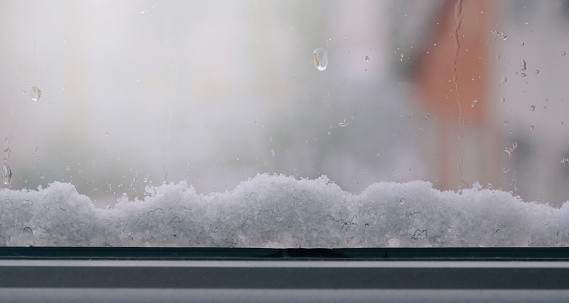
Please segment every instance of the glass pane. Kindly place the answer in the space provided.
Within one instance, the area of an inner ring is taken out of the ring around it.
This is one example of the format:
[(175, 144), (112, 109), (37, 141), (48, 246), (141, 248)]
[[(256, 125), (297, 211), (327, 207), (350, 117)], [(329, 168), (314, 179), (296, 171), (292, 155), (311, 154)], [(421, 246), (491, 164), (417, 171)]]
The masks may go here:
[(569, 198), (569, 141), (567, 96), (569, 7), (565, 1), (245, 1), (5, 1), (0, 3), (0, 135), (2, 146), (2, 181), (0, 193), (0, 245), (131, 246), (361, 247), (394, 246), (566, 246), (569, 240), (568, 208), (561, 205)]

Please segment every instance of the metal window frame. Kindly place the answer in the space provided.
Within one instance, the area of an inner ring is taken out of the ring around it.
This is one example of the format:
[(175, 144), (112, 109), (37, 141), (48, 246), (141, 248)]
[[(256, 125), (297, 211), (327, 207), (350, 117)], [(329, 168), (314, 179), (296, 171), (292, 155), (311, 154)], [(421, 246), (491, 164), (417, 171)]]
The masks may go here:
[(368, 302), (372, 301), (441, 302), (459, 301), (480, 302), (569, 302), (569, 248), (384, 248), (340, 249), (267, 249), (245, 248), (121, 248), (0, 247), (0, 301), (37, 302), (110, 301), (133, 302), (208, 302), (212, 301), (233, 302), (318, 302)]

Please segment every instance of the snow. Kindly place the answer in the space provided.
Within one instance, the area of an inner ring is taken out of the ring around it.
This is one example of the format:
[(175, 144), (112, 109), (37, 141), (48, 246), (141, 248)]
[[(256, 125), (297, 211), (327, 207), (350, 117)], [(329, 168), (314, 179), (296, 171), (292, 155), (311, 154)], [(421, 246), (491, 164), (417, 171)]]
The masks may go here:
[(482, 188), (477, 185), (460, 193), (449, 191), (437, 191), (429, 182), (415, 181), (407, 183), (382, 182), (373, 184), (357, 196), (343, 190), (324, 176), (314, 180), (300, 179), (279, 175), (260, 174), (253, 178), (242, 182), (233, 190), (221, 193), (198, 194), (195, 189), (183, 182), (146, 188), (145, 199), (130, 201), (126, 197), (119, 199), (114, 207), (106, 209), (97, 208), (89, 197), (79, 194), (73, 184), (56, 182), (37, 190), (0, 190), (0, 246), (169, 246), (218, 247), (300, 247), (304, 248), (325, 247), (448, 247), (503, 246), (569, 246), (569, 203), (555, 209), (549, 205), (523, 201), (507, 192)]

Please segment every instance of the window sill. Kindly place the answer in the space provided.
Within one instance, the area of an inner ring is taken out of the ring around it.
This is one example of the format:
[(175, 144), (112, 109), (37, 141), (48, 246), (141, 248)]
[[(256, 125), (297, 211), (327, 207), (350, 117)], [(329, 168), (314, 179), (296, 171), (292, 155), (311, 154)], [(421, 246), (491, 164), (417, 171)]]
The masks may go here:
[(566, 248), (511, 248), (395, 249), (339, 249), (335, 250), (275, 249), (154, 248), (4, 248), (0, 249), (0, 301), (34, 302), (39, 300), (52, 302), (91, 301), (152, 302), (203, 301), (288, 301), (364, 302), (375, 301), (439, 302), (465, 300), (477, 302), (492, 301), (556, 302), (569, 300), (569, 262)]

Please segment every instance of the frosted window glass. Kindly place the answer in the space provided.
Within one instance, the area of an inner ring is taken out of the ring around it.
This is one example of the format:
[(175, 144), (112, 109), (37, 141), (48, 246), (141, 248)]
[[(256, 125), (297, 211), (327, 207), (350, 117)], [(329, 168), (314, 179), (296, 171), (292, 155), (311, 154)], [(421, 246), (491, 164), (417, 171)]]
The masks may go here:
[(238, 1), (172, 2), (142, 1), (4, 1), (0, 3), (0, 134), (1, 151), (0, 216), (0, 245), (122, 245), (306, 247), (416, 246), (566, 246), (568, 241), (567, 206), (562, 207), (569, 198), (568, 78), (569, 74), (569, 8), (563, 1)]

